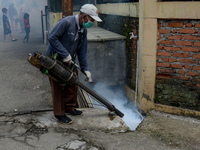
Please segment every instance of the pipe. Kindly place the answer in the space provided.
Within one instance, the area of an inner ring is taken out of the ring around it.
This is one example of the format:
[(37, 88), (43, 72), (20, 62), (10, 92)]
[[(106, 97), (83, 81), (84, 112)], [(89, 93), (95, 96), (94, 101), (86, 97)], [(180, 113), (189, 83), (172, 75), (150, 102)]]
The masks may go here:
[(48, 11), (48, 6), (45, 6), (45, 21), (46, 27), (46, 31), (48, 31), (48, 25), (47, 21), (48, 21), (47, 17)]
[(43, 18), (44, 14), (43, 16), (43, 11), (41, 9), (41, 18), (42, 30), (42, 34), (43, 44), (44, 42), (44, 25)]
[(64, 18), (68, 16), (73, 15), (73, 0), (62, 0), (62, 18)]
[(138, 90), (138, 70), (139, 56), (139, 51), (138, 53), (139, 45), (139, 41), (137, 41), (137, 60), (136, 64), (137, 62), (136, 67), (136, 81), (135, 94), (135, 107), (137, 107), (137, 96), (138, 92), (137, 94)]

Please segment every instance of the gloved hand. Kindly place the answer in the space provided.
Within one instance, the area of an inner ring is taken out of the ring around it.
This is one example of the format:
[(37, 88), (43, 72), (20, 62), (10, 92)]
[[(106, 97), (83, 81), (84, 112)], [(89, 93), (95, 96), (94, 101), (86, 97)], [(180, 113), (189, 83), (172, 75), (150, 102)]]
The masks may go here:
[(87, 79), (86, 77), (86, 81), (89, 81), (87, 82), (92, 83), (91, 73), (88, 71), (84, 71), (86, 75)]
[(68, 64), (69, 66), (72, 62), (72, 58), (70, 54), (64, 59), (63, 58), (63, 62)]

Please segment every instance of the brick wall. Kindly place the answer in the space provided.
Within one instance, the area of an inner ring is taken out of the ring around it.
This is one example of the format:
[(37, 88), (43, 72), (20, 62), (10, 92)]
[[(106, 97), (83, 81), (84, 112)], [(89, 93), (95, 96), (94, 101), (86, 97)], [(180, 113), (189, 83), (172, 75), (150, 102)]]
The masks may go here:
[(193, 86), (195, 86), (200, 89), (200, 49), (199, 51), (200, 45), (200, 22), (196, 21), (184, 20), (178, 20), (174, 21), (174, 20), (170, 21), (166, 20), (159, 20), (158, 25), (158, 41), (157, 64), (157, 76), (160, 76), (169, 78), (173, 78), (191, 82), (193, 83)]
[[(159, 82), (163, 80), (168, 81), (176, 82), (176, 84), (179, 84), (190, 89), (189, 91), (194, 91), (199, 93), (200, 89), (200, 32), (200, 20), (158, 20), (158, 35), (157, 58), (157, 82), (159, 79)], [(199, 94), (196, 99), (200, 99)]]
[[(126, 58), (127, 56), (126, 60), (120, 60), (122, 61), (126, 61), (126, 84), (130, 86), (133, 90), (135, 90), (136, 74), (136, 70), (137, 64), (136, 66), (137, 58), (137, 48), (138, 32), (139, 22), (138, 18), (128, 17), (112, 15), (100, 14), (99, 16), (103, 21), (100, 23), (98, 23), (98, 26), (110, 31), (126, 36)], [(132, 32), (134, 36), (135, 37), (130, 39), (131, 35), (132, 37)]]

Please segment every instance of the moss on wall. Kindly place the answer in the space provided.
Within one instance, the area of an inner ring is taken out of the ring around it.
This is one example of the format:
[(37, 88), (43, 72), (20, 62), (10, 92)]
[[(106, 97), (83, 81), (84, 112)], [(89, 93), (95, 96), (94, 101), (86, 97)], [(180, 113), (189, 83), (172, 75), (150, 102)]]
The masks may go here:
[(158, 103), (166, 105), (184, 108), (194, 110), (200, 111), (200, 91), (198, 91), (195, 89), (183, 84), (183, 83), (177, 80), (167, 79), (165, 80), (161, 79), (163, 80), (158, 80), (156, 84), (155, 101), (155, 103)]

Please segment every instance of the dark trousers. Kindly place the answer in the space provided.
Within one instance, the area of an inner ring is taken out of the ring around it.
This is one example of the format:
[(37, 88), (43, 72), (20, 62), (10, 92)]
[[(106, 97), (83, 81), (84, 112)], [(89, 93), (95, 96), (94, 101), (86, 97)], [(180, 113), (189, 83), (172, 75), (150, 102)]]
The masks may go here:
[[(55, 81), (50, 78), (49, 78), (52, 91), (52, 95), (53, 109), (54, 115), (56, 115), (61, 116), (65, 114), (65, 111), (70, 112), (74, 110), (74, 109), (77, 105), (77, 94), (78, 86), (76, 85), (72, 85), (68, 84), (64, 86), (59, 85), (59, 83)], [(76, 71), (77, 73), (77, 70)]]
[(25, 34), (24, 40), (30, 41), (29, 40), (29, 38), (30, 28), (25, 28), (26, 36)]

